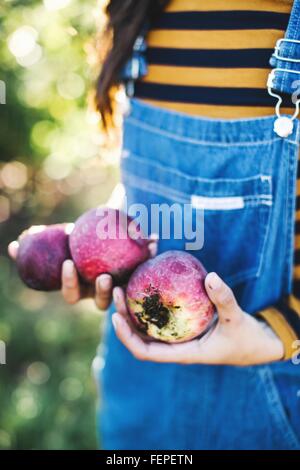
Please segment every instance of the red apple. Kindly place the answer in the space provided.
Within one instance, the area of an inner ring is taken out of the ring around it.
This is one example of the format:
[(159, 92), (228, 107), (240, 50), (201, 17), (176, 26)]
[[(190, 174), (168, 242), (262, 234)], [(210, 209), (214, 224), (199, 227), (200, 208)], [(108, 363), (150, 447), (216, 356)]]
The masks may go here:
[(136, 269), (129, 281), (126, 294), (128, 308), (133, 321), (139, 329), (149, 336), (161, 341), (172, 343), (184, 342), (195, 338), (209, 328), (214, 316), (214, 306), (208, 297), (204, 285), (204, 280), (207, 273), (201, 262), (189, 253), (178, 251), (168, 251), (144, 263)]
[(149, 258), (148, 241), (141, 233), (133, 220), (128, 216), (122, 212), (111, 208), (96, 208), (90, 210), (77, 219), (73, 230), (70, 236), (70, 249), (72, 257), (77, 269), (83, 280), (90, 282), (94, 282), (99, 274), (106, 273), (112, 274), (115, 284), (121, 284), (127, 281), (130, 275), (137, 266)]
[(72, 224), (58, 224), (47, 226), (37, 226), (25, 231), (20, 235), (18, 252), (16, 261), (19, 274), (24, 283), (29, 287), (36, 290), (51, 291), (60, 289), (61, 285), (61, 272), (63, 262), (70, 257), (68, 237), (69, 238), (68, 234), (72, 227)]

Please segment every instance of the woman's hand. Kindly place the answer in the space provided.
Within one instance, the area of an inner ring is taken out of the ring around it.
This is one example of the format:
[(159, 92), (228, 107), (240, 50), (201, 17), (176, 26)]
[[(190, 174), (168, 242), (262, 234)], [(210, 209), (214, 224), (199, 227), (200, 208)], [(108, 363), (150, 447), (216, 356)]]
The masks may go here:
[[(72, 260), (67, 260), (63, 263), (62, 272), (62, 286), (61, 290), (64, 300), (69, 304), (74, 304), (84, 298), (94, 298), (96, 304), (99, 309), (104, 310), (108, 308), (111, 302), (112, 296), (112, 277), (108, 274), (101, 274), (96, 280), (95, 285), (84, 285), (80, 283), (78, 273)], [(14, 240), (8, 247), (8, 252), (13, 259), (16, 259), (18, 250), (18, 242)]]
[(77, 271), (73, 261), (71, 260), (67, 260), (63, 263), (62, 272), (62, 286), (61, 290), (64, 300), (71, 305), (76, 303), (83, 298), (94, 298), (96, 306), (101, 310), (106, 310), (110, 305), (112, 298), (112, 285), (113, 287), (112, 277), (108, 274), (103, 274), (97, 277), (94, 285), (87, 285), (80, 283)]
[(232, 291), (221, 279), (216, 273), (209, 273), (205, 280), (205, 286), (211, 301), (215, 304), (218, 314), (218, 322), (204, 337), (189, 342), (177, 344), (168, 344), (145, 340), (136, 332), (128, 317), (124, 294), (121, 288), (115, 288), (113, 294), (116, 307), (118, 312), (113, 315), (112, 320), (117, 335), (122, 342), (137, 359), (158, 362), (190, 364), (216, 364), (245, 366), (271, 362), (282, 359), (284, 355), (283, 343), (268, 326), (243, 311), (237, 303)]

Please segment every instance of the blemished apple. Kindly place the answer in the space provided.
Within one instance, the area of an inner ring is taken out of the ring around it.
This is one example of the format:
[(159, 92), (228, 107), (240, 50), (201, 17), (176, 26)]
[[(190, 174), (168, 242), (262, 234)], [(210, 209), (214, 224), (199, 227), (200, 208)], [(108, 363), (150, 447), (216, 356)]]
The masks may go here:
[(95, 281), (98, 276), (104, 273), (111, 274), (115, 285), (120, 285), (126, 282), (131, 274), (137, 266), (149, 258), (150, 253), (148, 248), (149, 242), (139, 230), (134, 221), (124, 213), (118, 210), (103, 207), (89, 210), (77, 219), (69, 240), (71, 256), (79, 273), (83, 280), (90, 283)]
[(181, 251), (168, 251), (144, 263), (137, 268), (130, 278), (126, 292), (126, 299), (129, 312), (133, 322), (141, 332), (155, 339), (169, 343), (177, 343), (192, 340), (207, 330), (213, 321), (215, 309), (206, 292), (204, 282), (207, 272), (199, 260), (189, 253)]
[(65, 260), (70, 258), (69, 243), (69, 233), (72, 228), (72, 224), (57, 224), (46, 226), (37, 226), (25, 231), (20, 235), (18, 252), (16, 261), (19, 274), (24, 283), (29, 287), (36, 290), (47, 291), (59, 290), (61, 287), (61, 277), (62, 265)]

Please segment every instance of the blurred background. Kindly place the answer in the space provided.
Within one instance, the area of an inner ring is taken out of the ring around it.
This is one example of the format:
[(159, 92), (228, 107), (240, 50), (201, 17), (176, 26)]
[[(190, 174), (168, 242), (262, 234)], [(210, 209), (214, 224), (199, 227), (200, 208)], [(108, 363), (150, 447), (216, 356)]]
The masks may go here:
[(99, 118), (90, 104), (92, 91), (98, 62), (95, 46), (101, 49), (101, 44), (97, 43), (97, 34), (104, 26), (103, 0), (0, 0), (0, 79), (6, 85), (6, 104), (0, 104), (0, 329), (0, 339), (6, 343), (6, 365), (0, 365), (0, 449), (93, 449), (97, 447), (95, 429), (96, 389), (91, 371), (91, 365), (103, 326), (103, 315), (95, 308), (92, 300), (86, 300), (73, 307), (66, 306), (57, 293), (46, 294), (27, 289), (18, 279), (14, 264), (7, 258), (7, 244), (24, 229), (33, 224), (48, 224), (56, 222), (72, 221), (86, 209), (105, 202), (118, 181), (119, 142), (116, 138), (109, 147), (100, 129)]

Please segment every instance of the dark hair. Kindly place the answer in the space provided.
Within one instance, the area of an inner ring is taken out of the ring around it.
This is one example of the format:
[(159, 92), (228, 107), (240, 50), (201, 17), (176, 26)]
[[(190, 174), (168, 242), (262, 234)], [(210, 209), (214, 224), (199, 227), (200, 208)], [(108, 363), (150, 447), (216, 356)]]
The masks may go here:
[(111, 37), (111, 43), (109, 51), (103, 63), (96, 87), (96, 105), (101, 114), (104, 126), (106, 127), (107, 117), (113, 113), (111, 90), (113, 86), (119, 84), (119, 76), (122, 68), (131, 55), (132, 49), (135, 41), (146, 21), (151, 22), (163, 9), (169, 2), (169, 0), (110, 0), (107, 6), (106, 11), (108, 18), (108, 23), (105, 32), (106, 39)]

